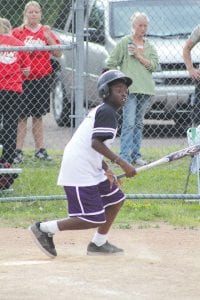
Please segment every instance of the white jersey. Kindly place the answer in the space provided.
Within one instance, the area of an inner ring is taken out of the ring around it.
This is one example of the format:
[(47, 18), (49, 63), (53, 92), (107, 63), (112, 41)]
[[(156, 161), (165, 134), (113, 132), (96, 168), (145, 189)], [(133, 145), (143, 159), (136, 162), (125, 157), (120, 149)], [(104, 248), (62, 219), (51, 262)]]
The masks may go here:
[(58, 185), (65, 186), (89, 186), (98, 184), (106, 179), (105, 172), (102, 168), (102, 164), (103, 156), (92, 148), (92, 137), (100, 137), (104, 139), (106, 146), (110, 147), (116, 135), (117, 131), (117, 123), (116, 112), (110, 105), (103, 103), (90, 111), (88, 115), (81, 124), (65, 148), (58, 179)]

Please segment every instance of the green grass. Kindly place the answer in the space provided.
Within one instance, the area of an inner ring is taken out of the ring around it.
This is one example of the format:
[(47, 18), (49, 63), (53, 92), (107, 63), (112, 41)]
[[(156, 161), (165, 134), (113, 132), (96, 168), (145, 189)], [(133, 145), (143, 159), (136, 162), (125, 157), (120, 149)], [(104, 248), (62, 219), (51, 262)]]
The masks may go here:
[(123, 226), (120, 224), (125, 224), (129, 227), (131, 224), (136, 223), (144, 224), (154, 222), (166, 222), (175, 226), (194, 228), (200, 227), (200, 205), (197, 203), (193, 203), (191, 204), (182, 202), (182, 201), (177, 202), (171, 201), (150, 201), (140, 200), (136, 201), (126, 200), (125, 204), (118, 217), (116, 221), (119, 226)]
[[(159, 222), (166, 222), (175, 226), (194, 228), (200, 228), (200, 207), (199, 203), (189, 203), (182, 200), (155, 200), (151, 199), (141, 200), (129, 200), (127, 199), (115, 222), (115, 226), (122, 228), (129, 228), (137, 223), (141, 228), (151, 226), (152, 223), (159, 224)], [(54, 162), (39, 162), (33, 159), (31, 151), (27, 151), (26, 155), (27, 159), (21, 166), (23, 168), (23, 172), (15, 182), (13, 192), (8, 194), (2, 194), (1, 197), (31, 196), (48, 195), (64, 195), (63, 189), (56, 184), (62, 155), (62, 151), (49, 151), (54, 158)], [(188, 171), (189, 159), (182, 159), (176, 162), (158, 167), (139, 173), (136, 177), (129, 179), (123, 179), (122, 188), (126, 194), (183, 194), (186, 177)], [(32, 222), (36, 220), (42, 220), (63, 218), (67, 215), (66, 200), (55, 200), (53, 201), (42, 201), (14, 202), (0, 203), (0, 226), (21, 227), (26, 227)], [(176, 150), (170, 147), (164, 152), (158, 149), (149, 149), (145, 150), (145, 157), (150, 161)], [(187, 193), (197, 194), (197, 176), (191, 174)], [(118, 174), (122, 172), (119, 168), (111, 164), (112, 169)]]

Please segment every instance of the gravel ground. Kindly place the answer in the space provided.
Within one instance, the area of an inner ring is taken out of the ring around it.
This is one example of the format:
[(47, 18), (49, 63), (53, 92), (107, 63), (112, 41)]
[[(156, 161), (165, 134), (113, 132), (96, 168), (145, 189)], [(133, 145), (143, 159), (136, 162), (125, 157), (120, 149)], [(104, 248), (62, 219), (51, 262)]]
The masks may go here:
[(200, 287), (199, 283), (200, 273), (200, 258), (199, 251), (200, 247), (199, 230), (180, 229), (164, 224), (157, 224), (148, 228), (140, 228), (135, 225), (133, 229), (111, 229), (109, 237), (110, 242), (124, 248), (125, 254), (121, 256), (86, 256), (86, 248), (95, 230), (60, 232), (55, 235), (54, 239), (58, 254), (57, 259), (49, 259), (33, 242), (27, 229), (13, 228), (0, 228), (0, 284), (1, 288), (0, 299), (5, 300), (103, 300), (200, 300)]

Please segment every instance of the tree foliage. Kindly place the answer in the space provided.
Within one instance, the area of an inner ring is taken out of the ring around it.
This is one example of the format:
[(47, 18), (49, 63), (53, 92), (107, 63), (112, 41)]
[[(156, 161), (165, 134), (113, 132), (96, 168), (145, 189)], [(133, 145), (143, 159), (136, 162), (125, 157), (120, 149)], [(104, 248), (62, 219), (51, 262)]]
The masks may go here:
[[(30, 1), (28, 0), (1, 0), (0, 3), (0, 17), (3, 17), (9, 19), (13, 27), (19, 26), (23, 21), (23, 13), (25, 5)], [(59, 15), (63, 10), (66, 6), (70, 8), (72, 0), (41, 0), (39, 1), (38, 1), (42, 8), (43, 17), (42, 18), (42, 22), (43, 24), (47, 24), (51, 26), (55, 23)]]

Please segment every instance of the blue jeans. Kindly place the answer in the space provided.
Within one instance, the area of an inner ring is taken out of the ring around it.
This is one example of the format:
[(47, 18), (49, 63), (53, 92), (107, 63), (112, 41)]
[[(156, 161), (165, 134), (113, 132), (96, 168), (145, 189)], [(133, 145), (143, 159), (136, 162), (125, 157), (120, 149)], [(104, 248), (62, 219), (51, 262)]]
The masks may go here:
[(140, 150), (142, 138), (143, 126), (143, 119), (148, 107), (151, 105), (151, 96), (142, 94), (136, 94), (130, 93), (123, 109), (123, 119), (121, 135), (121, 143), (120, 156), (124, 159), (129, 162), (135, 161), (137, 159), (141, 157)]

